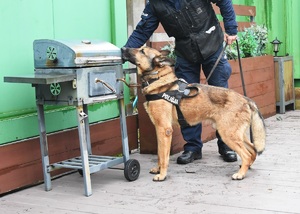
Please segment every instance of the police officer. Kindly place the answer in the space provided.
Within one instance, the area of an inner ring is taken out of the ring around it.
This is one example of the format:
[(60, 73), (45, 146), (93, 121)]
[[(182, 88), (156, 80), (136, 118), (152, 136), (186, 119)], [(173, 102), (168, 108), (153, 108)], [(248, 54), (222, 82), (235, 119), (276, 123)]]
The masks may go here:
[[(141, 17), (140, 21), (126, 43), (124, 47), (138, 48), (144, 45), (159, 25), (160, 22), (168, 35), (175, 38), (175, 52), (176, 56), (175, 73), (178, 78), (183, 78), (189, 83), (195, 83), (200, 82), (200, 71), (201, 67), (206, 77), (208, 76), (219, 56), (222, 51), (224, 39), (229, 45), (236, 40), (237, 26), (235, 15), (232, 4), (232, 0), (149, 0), (146, 5)], [(183, 137), (186, 142), (184, 146), (184, 151), (177, 159), (177, 164), (186, 164), (202, 158), (202, 143), (201, 139), (202, 125), (201, 124), (194, 126), (181, 126), (181, 130)], [(222, 57), (208, 81), (208, 84), (228, 88), (228, 80), (231, 74), (231, 68), (225, 56)], [(218, 146), (220, 155), (223, 157), (224, 161), (232, 162), (237, 160), (236, 153), (229, 148), (222, 140), (217, 131), (216, 133)], [(220, 9), (224, 21), (225, 33), (221, 29), (219, 22), (213, 9), (211, 4), (216, 4)]]

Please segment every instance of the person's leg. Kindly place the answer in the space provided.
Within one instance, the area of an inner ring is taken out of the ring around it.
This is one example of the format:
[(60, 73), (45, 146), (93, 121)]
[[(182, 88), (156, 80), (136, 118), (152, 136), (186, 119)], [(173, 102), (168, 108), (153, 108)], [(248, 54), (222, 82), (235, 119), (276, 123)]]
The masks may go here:
[[(181, 132), (183, 137), (186, 142), (184, 146), (184, 151), (182, 155), (178, 157), (177, 162), (179, 164), (186, 164), (191, 162), (196, 159), (201, 159), (202, 157), (202, 143), (201, 138), (202, 126), (203, 125), (199, 124), (195, 126), (191, 126), (181, 127)], [(198, 83), (200, 80), (200, 68), (201, 68), (200, 64), (193, 64), (180, 57), (177, 57), (176, 62), (175, 69), (175, 73), (178, 78), (182, 78), (183, 79), (189, 83)]]
[[(228, 88), (228, 80), (231, 74), (232, 70), (230, 65), (225, 57), (223, 56), (220, 60), (217, 66), (213, 72), (213, 73), (208, 81), (209, 86), (210, 85)], [(216, 130), (216, 135), (218, 139), (217, 143), (218, 143), (219, 152), (222, 156), (225, 162), (232, 162), (237, 161), (237, 158), (236, 153), (231, 150), (222, 140), (220, 136)], [(203, 71), (206, 77), (209, 75), (222, 50), (223, 47), (219, 47), (221, 48), (213, 55), (207, 60), (203, 63)]]

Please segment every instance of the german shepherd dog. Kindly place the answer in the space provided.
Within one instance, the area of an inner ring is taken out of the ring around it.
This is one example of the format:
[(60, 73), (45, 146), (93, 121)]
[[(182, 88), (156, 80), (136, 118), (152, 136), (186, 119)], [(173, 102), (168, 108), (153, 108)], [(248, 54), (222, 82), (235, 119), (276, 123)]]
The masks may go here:
[[(241, 166), (238, 172), (232, 175), (232, 180), (242, 180), (245, 176), (249, 168), (255, 161), (257, 154), (261, 154), (265, 148), (266, 133), (264, 121), (254, 101), (230, 89), (194, 83), (188, 85), (189, 91), (189, 96), (182, 98), (178, 104), (184, 118), (188, 124), (192, 126), (200, 123), (203, 121), (209, 121), (217, 130), (223, 141), (241, 157)], [(137, 66), (137, 71), (143, 83), (142, 93), (147, 96), (151, 95), (167, 93), (169, 91), (175, 91), (179, 89), (178, 80), (172, 68), (174, 61), (167, 57), (157, 50), (147, 47), (140, 48), (122, 48), (122, 56), (123, 60), (131, 62)], [(156, 130), (158, 145), (158, 165), (150, 170), (150, 174), (156, 174), (152, 181), (162, 181), (166, 179), (169, 160), (173, 129), (172, 124), (178, 124), (178, 116), (175, 104), (166, 99), (156, 99), (144, 102), (144, 106)], [(250, 127), (253, 145), (248, 138), (246, 130)]]

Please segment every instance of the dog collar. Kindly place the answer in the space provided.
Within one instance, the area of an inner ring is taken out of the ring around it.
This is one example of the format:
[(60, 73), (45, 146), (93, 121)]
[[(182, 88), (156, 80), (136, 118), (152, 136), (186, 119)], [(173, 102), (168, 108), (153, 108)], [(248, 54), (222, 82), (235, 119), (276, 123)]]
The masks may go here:
[[(143, 77), (154, 75), (158, 75), (159, 71), (150, 71), (148, 72), (141, 77), (142, 83), (142, 88), (149, 86), (151, 84), (159, 79), (159, 78), (169, 74), (170, 72), (165, 74), (161, 76), (155, 77), (157, 78), (151, 78), (150, 76), (149, 80), (145, 80), (145, 78)], [(178, 81), (185, 82), (187, 85), (187, 82), (186, 81), (182, 79), (179, 79), (176, 81), (180, 80)]]
[(142, 88), (149, 86), (150, 84), (159, 79), (160, 78), (149, 78), (149, 80), (145, 80), (145, 77), (149, 76), (156, 75), (160, 72), (156, 71), (148, 71), (150, 72), (145, 72), (141, 78), (142, 82)]
[(160, 72), (156, 71), (148, 71), (150, 72), (145, 72), (145, 75), (144, 73), (143, 77), (146, 76), (156, 75)]
[(144, 88), (148, 86), (159, 79), (160, 78), (154, 78), (156, 79), (151, 79), (147, 81), (146, 82), (143, 78), (142, 81), (142, 88)]

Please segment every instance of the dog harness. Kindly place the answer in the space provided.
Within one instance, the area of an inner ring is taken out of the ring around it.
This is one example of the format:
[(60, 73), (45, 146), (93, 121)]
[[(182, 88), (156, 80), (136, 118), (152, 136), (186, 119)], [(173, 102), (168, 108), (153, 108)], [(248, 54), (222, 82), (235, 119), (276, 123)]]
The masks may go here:
[[(174, 83), (178, 84), (179, 88), (176, 90), (168, 91), (156, 94), (151, 94), (145, 95), (145, 97), (147, 101), (151, 101), (161, 99), (163, 99), (169, 102), (174, 105), (175, 105), (177, 113), (178, 118), (178, 122), (182, 128), (183, 127), (189, 126), (189, 125), (186, 121), (179, 106), (180, 102), (182, 98), (190, 98), (195, 97), (199, 92), (199, 88), (194, 85), (188, 85), (188, 83), (183, 79), (179, 79)], [(194, 95), (190, 95), (190, 93), (191, 89), (195, 89), (198, 91)], [(144, 81), (142, 87), (144, 87), (152, 83), (147, 82), (145, 85)], [(157, 79), (153, 79), (152, 82), (156, 80)]]

